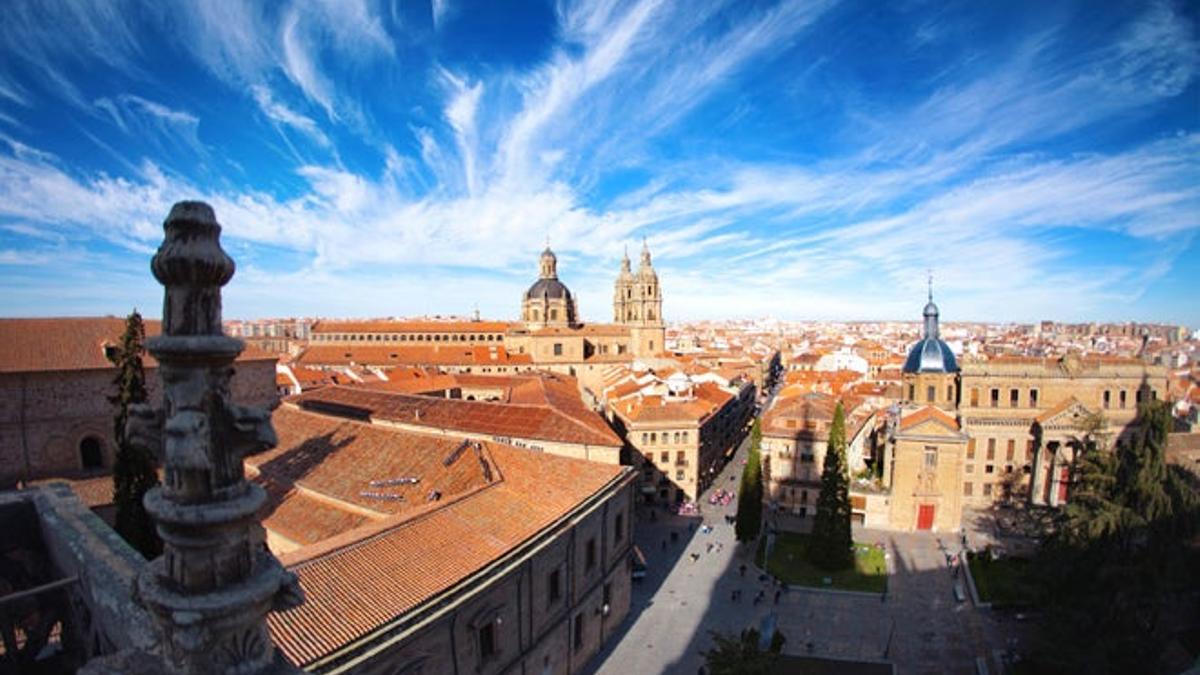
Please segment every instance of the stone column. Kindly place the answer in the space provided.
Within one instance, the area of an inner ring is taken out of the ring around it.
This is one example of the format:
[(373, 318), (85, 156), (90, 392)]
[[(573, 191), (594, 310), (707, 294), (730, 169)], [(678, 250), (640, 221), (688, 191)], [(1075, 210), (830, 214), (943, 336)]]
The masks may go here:
[(223, 335), (221, 317), (221, 287), (231, 279), (236, 266), (219, 245), (220, 227), (210, 206), (199, 201), (176, 203), (164, 224), (165, 238), (151, 264), (154, 275), (165, 287), (162, 334), (147, 341), (148, 350), (158, 361), (163, 383), (162, 409), (140, 406), (132, 412), (128, 428), (131, 440), (155, 451), (162, 461), (165, 483), (147, 493), (144, 502), (164, 543), (164, 555), (148, 564), (137, 579), (136, 594), (156, 619), (164, 635), (163, 655), (170, 671), (182, 673), (237, 673), (241, 675), (292, 671), (272, 643), (264, 618), (268, 611), (293, 607), (304, 601), (296, 580), (267, 549), (258, 514), (266, 499), (265, 490), (244, 480), (242, 456), (272, 447), (276, 442), (269, 411), (232, 404), (229, 389), (234, 360), (244, 347), (240, 340)]

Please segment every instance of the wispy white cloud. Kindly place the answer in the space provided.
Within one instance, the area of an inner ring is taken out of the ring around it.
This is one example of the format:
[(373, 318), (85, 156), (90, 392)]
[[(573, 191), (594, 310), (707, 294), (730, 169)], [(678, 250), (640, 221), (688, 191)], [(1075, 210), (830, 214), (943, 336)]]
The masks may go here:
[(276, 100), (266, 86), (256, 85), (251, 89), (256, 103), (267, 118), (301, 133), (305, 135), (323, 147), (331, 147), (329, 139), (314, 120), (294, 111)]

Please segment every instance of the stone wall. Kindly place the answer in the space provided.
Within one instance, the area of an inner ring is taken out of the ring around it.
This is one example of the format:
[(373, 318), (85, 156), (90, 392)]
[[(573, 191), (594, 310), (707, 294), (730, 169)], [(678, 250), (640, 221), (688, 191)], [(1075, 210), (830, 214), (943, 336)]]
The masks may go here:
[[(52, 371), (0, 374), (0, 488), (11, 486), (21, 479), (27, 480), (55, 476), (75, 476), (89, 469), (110, 470), (115, 457), (115, 442), (113, 434), (113, 406), (107, 398), (115, 393), (115, 369), (100, 370)], [(277, 400), (275, 385), (275, 361), (267, 360), (239, 361), (231, 385), (233, 397), (238, 403), (262, 407), (273, 407)], [(93, 439), (99, 447), (100, 467), (85, 467), (80, 446), (88, 439)], [(161, 379), (156, 368), (148, 368), (146, 378), (150, 401), (157, 401), (161, 396)]]

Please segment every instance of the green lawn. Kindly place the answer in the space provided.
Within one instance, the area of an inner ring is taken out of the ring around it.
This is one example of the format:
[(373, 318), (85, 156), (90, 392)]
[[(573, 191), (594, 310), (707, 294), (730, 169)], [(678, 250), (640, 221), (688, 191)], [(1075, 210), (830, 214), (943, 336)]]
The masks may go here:
[[(821, 588), (882, 593), (887, 588), (887, 569), (883, 551), (872, 546), (856, 543), (855, 567), (830, 573), (820, 569), (808, 562), (805, 551), (809, 535), (783, 532), (777, 535), (773, 554), (767, 563), (766, 570), (788, 584)], [(760, 541), (756, 562), (761, 568), (765, 549), (765, 536)]]
[(1036, 600), (1031, 585), (1026, 578), (1029, 573), (1029, 561), (1023, 558), (1005, 557), (993, 561), (987, 553), (969, 556), (970, 569), (982, 602), (990, 602), (997, 607), (1030, 605)]

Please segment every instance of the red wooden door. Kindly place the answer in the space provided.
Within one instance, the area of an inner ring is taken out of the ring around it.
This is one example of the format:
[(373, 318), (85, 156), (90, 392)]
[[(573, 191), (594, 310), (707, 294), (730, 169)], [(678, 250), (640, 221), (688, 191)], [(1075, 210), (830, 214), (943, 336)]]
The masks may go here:
[(919, 505), (918, 521), (917, 526), (917, 530), (931, 530), (933, 525), (935, 510), (935, 505)]
[(1061, 504), (1066, 503), (1068, 495), (1069, 475), (1069, 469), (1065, 467), (1061, 469), (1059, 482), (1058, 485), (1058, 502)]

